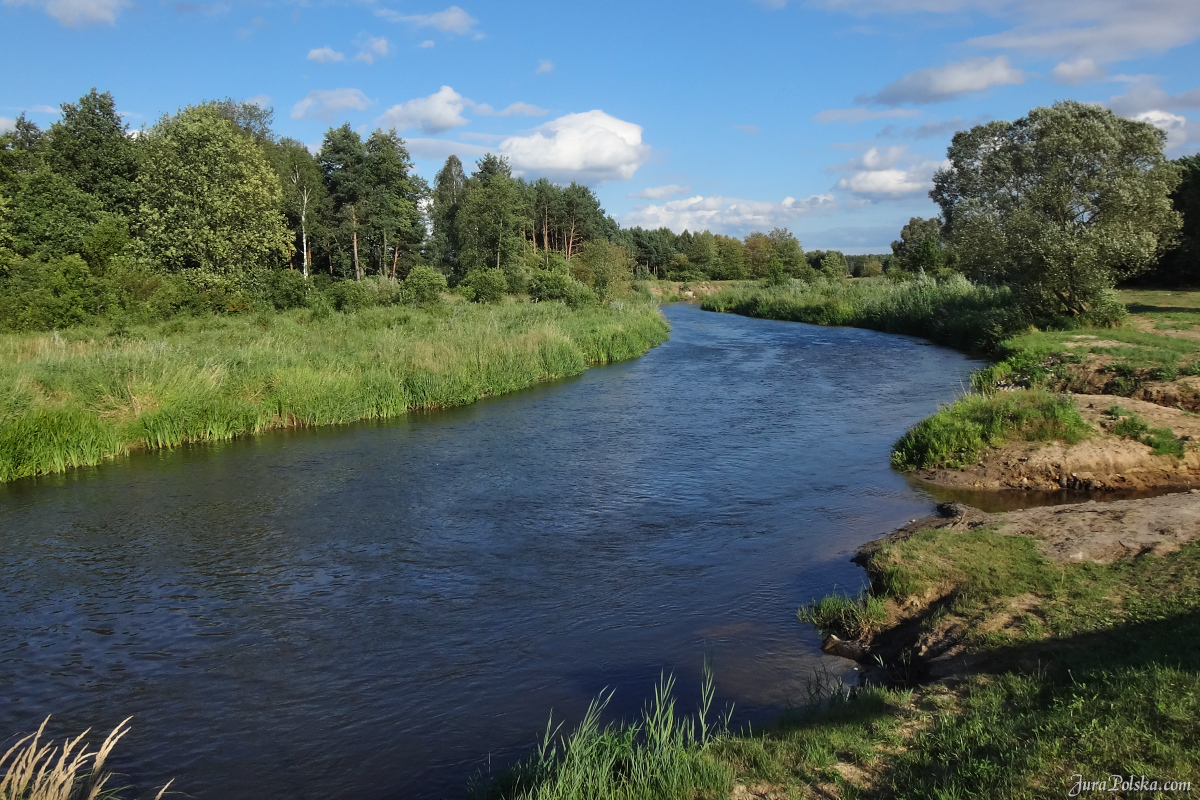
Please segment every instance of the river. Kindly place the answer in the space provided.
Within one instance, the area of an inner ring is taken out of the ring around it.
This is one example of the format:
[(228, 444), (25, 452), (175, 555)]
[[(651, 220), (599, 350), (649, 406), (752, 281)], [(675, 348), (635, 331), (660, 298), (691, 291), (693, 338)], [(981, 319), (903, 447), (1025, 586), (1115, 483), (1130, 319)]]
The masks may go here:
[(174, 787), (199, 800), (459, 798), (468, 776), (526, 753), (553, 714), (570, 725), (604, 687), (615, 688), (612, 715), (634, 716), (664, 670), (676, 674), (683, 711), (695, 707), (703, 658), (714, 661), (718, 706), (735, 703), (735, 722), (763, 722), (802, 697), (816, 669), (852, 680), (851, 663), (820, 655), (816, 634), (795, 619), (796, 606), (833, 589), (859, 590), (862, 572), (846, 560), (857, 545), (930, 510), (931, 498), (888, 468), (889, 446), (905, 429), (960, 392), (975, 361), (909, 337), (706, 313), (692, 305), (666, 306), (673, 337), (640, 359), (465, 407), (388, 422), (289, 432), (134, 456), (96, 468), (0, 485), (0, 620), (0, 736), (32, 730), (50, 712), (57, 731), (101, 730), (134, 716), (112, 764), (145, 787), (175, 777)]

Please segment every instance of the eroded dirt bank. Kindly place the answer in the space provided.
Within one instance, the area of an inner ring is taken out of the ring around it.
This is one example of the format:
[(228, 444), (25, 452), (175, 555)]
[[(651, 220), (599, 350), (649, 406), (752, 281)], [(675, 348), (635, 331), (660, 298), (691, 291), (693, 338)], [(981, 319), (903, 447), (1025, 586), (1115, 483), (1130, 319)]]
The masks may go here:
[[(1026, 489), (1034, 490), (1083, 489), (1095, 491), (1126, 489), (1140, 490), (1159, 489), (1182, 490), (1200, 486), (1200, 416), (1182, 410), (1144, 401), (1106, 395), (1074, 395), (1073, 399), (1085, 421), (1097, 431), (1096, 435), (1077, 444), (1029, 442), (1015, 442), (983, 452), (976, 463), (957, 469), (941, 468), (917, 471), (915, 477), (939, 486), (983, 490)], [(1113, 435), (1111, 431), (1119, 420), (1108, 412), (1115, 406), (1139, 416), (1152, 427), (1169, 429), (1184, 442), (1184, 456), (1155, 455), (1152, 447), (1130, 437)]]

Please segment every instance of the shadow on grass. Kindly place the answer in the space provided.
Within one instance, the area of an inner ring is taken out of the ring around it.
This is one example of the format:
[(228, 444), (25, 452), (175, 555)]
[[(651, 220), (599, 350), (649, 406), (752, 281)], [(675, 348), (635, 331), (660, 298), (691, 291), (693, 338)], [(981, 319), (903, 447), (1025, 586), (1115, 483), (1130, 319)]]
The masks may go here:
[(1133, 314), (1185, 313), (1200, 314), (1200, 308), (1188, 307), (1166, 306), (1147, 305), (1140, 303), (1131, 303), (1126, 306), (1127, 310)]

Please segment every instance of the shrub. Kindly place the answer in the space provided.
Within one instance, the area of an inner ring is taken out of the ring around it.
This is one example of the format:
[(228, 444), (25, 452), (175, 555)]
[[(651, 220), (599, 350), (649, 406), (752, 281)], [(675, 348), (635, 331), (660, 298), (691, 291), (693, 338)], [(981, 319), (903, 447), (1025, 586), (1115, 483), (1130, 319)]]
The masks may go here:
[(405, 299), (409, 305), (424, 306), (440, 301), (441, 293), (447, 289), (446, 277), (440, 272), (430, 267), (422, 265), (415, 265), (410, 271), (403, 283), (403, 290)]
[(481, 303), (495, 303), (501, 300), (507, 288), (507, 282), (503, 272), (495, 269), (472, 270), (466, 277), (461, 285), (470, 288), (473, 292), (473, 297), (469, 298)]
[(271, 306), (280, 311), (303, 307), (306, 303), (306, 298), (309, 288), (309, 284), (300, 271), (285, 269), (267, 272), (267, 278), (264, 282), (264, 298)]
[(374, 306), (376, 299), (376, 294), (372, 289), (361, 282), (345, 280), (334, 283), (326, 293), (329, 299), (336, 310), (344, 312), (353, 312)]
[(577, 307), (594, 302), (595, 296), (589, 288), (568, 274), (555, 270), (535, 270), (530, 280), (529, 291), (531, 298), (540, 301), (548, 301), (559, 300), (573, 307)]
[(16, 262), (7, 278), (0, 286), (0, 325), (11, 330), (43, 330), (81, 324), (103, 313), (113, 300), (107, 286), (93, 276), (84, 260), (76, 254), (47, 261), (24, 259)]

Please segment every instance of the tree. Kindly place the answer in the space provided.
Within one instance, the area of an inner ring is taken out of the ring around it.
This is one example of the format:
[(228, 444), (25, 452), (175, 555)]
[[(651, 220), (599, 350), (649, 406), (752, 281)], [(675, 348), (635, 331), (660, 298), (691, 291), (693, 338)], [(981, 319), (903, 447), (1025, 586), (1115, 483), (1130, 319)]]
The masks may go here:
[(259, 147), (237, 127), (208, 106), (188, 107), (173, 117), (164, 118), (144, 137), (143, 156), (136, 186), (140, 203), (132, 225), (144, 255), (170, 271), (197, 270), (227, 274), (280, 264), (287, 258), (289, 234), (279, 209), (282, 199), (280, 182)]
[[(366, 199), (368, 234), (379, 257), (378, 262), (381, 274), (389, 271), (394, 278), (401, 253), (411, 254), (421, 245), (425, 232), (417, 202), (425, 193), (425, 184), (421, 181), (419, 189), (411, 175), (412, 162), (403, 142), (393, 130), (385, 133), (381, 130), (374, 131), (365, 144), (366, 157), (363, 165), (367, 194)], [(392, 255), (388, 256), (388, 243), (392, 244)]]
[(770, 262), (774, 255), (775, 242), (767, 235), (761, 232), (755, 231), (745, 237), (744, 244), (747, 264), (751, 278), (764, 278), (768, 276), (770, 271)]
[(599, 299), (603, 301), (629, 290), (629, 286), (633, 276), (632, 270), (636, 263), (625, 248), (606, 240), (598, 239), (587, 243), (581, 249), (578, 260), (585, 264), (590, 274), (591, 280), (590, 284)]
[(44, 141), (44, 134), (36, 124), (28, 120), (23, 111), (15, 121), (13, 130), (0, 136), (0, 184), (10, 187), (9, 191), (15, 191), (14, 187), (19, 175), (33, 173), (42, 163), (42, 145)]
[(359, 134), (346, 123), (337, 128), (331, 128), (325, 135), (319, 157), (328, 193), (335, 213), (338, 217), (342, 234), (348, 233), (352, 246), (353, 264), (356, 280), (361, 280), (363, 276), (358, 247), (358, 233), (359, 229), (358, 208), (369, 194), (365, 166), (367, 155), (365, 146)]
[(1167, 252), (1149, 278), (1158, 282), (1176, 285), (1195, 285), (1200, 282), (1200, 154), (1179, 158), (1174, 162), (1181, 169), (1182, 181), (1171, 196), (1173, 206), (1182, 218), (1182, 230), (1177, 246)]
[(33, 172), (19, 176), (11, 214), (11, 227), (14, 251), (20, 255), (42, 260), (80, 253), (88, 233), (101, 217), (101, 205), (98, 199), (80, 189), (71, 181), (59, 174), (43, 163)]
[(461, 160), (456, 155), (450, 155), (442, 168), (435, 177), (431, 199), (432, 237), (431, 249), (434, 261), (448, 274), (458, 275), (459, 247), (456, 219), (464, 196), (467, 181)]
[(1035, 314), (1081, 314), (1103, 299), (1117, 281), (1146, 270), (1174, 240), (1182, 224), (1169, 196), (1179, 182), (1179, 169), (1163, 156), (1165, 134), (1150, 124), (1121, 118), (1106, 109), (1071, 101), (1036, 109), (1014, 123), (996, 121), (955, 135), (947, 154), (951, 165), (936, 172), (931, 197), (941, 206), (950, 242), (966, 271), (982, 281), (1009, 283), (1025, 308)]
[(843, 254), (840, 251), (832, 250), (825, 253), (820, 262), (820, 269), (829, 276), (839, 278), (846, 276), (849, 271), (849, 266)]
[(785, 228), (775, 228), (767, 235), (772, 244), (772, 255), (780, 260), (784, 273), (791, 277), (802, 277), (807, 271), (807, 262), (799, 240)]
[(526, 217), (521, 195), (514, 180), (508, 174), (508, 166), (504, 159), (487, 154), (478, 164), (479, 168), (469, 180), (456, 218), (461, 264), (468, 271), (485, 268), (502, 269), (521, 255), (525, 239)]
[(55, 171), (74, 182), (81, 190), (95, 196), (107, 211), (126, 214), (132, 211), (134, 202), (133, 190), (137, 172), (136, 141), (129, 136), (127, 127), (116, 112), (114, 99), (109, 92), (99, 93), (94, 88), (76, 104), (61, 103), (62, 119), (51, 126), (45, 137), (45, 159)]
[(917, 257), (926, 242), (933, 242), (934, 246), (940, 251), (944, 245), (942, 235), (942, 221), (937, 218), (912, 217), (901, 231), (900, 240), (891, 242), (892, 253), (900, 267), (912, 272), (920, 272), (924, 269), (929, 269), (930, 252), (927, 246), (923, 257)]
[(302, 256), (301, 274), (307, 279), (311, 270), (313, 260), (309, 233), (315, 227), (320, 227), (322, 214), (328, 204), (328, 195), (325, 189), (320, 164), (304, 145), (297, 140), (286, 138), (268, 148), (272, 164), (280, 180), (282, 188), (282, 211), (290, 227), (298, 236), (297, 250)]

